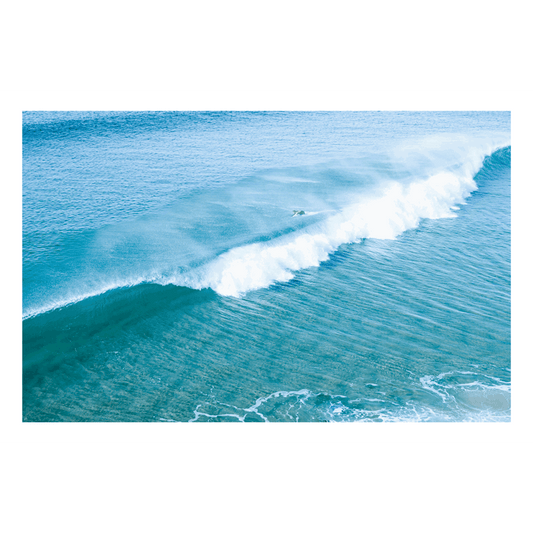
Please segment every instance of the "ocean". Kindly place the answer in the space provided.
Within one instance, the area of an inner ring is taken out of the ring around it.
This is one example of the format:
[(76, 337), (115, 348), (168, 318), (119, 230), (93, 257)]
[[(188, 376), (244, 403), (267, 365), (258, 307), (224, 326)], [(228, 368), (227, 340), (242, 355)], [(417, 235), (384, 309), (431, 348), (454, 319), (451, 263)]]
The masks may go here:
[(511, 422), (510, 280), (510, 223), (511, 153), (510, 112), (23, 112), (23, 421), (45, 422)]

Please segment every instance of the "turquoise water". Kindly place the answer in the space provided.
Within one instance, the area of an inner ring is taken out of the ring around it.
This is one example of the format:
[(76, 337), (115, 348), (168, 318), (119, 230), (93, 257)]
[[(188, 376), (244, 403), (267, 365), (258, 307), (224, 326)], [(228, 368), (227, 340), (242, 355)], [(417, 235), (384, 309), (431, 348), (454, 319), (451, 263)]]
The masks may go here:
[(165, 113), (28, 112), (23, 114), (23, 420), (35, 421), (510, 421), (510, 112), (308, 112), (215, 112)]

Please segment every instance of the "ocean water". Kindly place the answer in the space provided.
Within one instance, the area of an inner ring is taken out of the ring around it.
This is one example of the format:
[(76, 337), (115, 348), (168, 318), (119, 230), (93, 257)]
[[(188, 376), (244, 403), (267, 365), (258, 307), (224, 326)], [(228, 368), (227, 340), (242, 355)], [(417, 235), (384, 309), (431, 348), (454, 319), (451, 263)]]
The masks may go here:
[(388, 422), (401, 421), (470, 422), (511, 421), (510, 294), (510, 112), (24, 112), (23, 117), (23, 421), (282, 422)]

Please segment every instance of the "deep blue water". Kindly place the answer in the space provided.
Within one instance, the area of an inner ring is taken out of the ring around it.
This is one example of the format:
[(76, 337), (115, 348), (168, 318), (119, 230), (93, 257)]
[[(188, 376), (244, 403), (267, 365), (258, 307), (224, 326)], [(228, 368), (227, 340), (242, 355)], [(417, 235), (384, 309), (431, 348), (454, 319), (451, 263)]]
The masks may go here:
[(510, 112), (27, 112), (23, 114), (23, 420), (36, 421), (510, 421), (511, 375), (510, 344)]

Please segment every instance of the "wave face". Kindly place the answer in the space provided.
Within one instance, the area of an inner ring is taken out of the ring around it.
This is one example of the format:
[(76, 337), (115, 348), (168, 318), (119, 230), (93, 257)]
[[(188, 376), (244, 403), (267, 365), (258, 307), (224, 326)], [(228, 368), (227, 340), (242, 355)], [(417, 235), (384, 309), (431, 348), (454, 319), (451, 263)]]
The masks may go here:
[[(505, 113), (25, 113), (23, 129), (23, 295), (25, 420), (229, 420), (419, 421), (504, 420), (510, 418), (510, 360), (509, 339), (510, 235), (509, 198), (510, 148), (509, 115)], [(136, 416), (131, 410), (165, 392), (165, 412), (142, 407)], [(125, 400), (106, 415), (101, 403), (111, 389)], [(447, 387), (448, 376), (468, 376), (475, 374), (468, 386)], [(129, 368), (122, 393), (105, 365), (122, 375)], [(56, 413), (57, 396), (77, 407)], [(93, 375), (106, 385), (80, 388)], [(386, 387), (370, 369), (383, 369)], [(140, 376), (152, 375), (152, 388)], [(409, 371), (402, 376), (399, 359)], [(138, 401), (126, 406), (126, 396)]]

